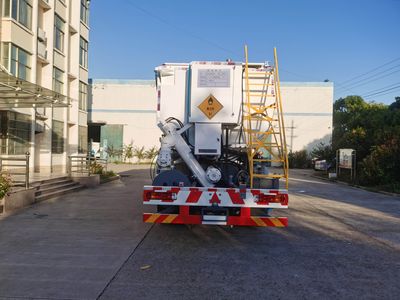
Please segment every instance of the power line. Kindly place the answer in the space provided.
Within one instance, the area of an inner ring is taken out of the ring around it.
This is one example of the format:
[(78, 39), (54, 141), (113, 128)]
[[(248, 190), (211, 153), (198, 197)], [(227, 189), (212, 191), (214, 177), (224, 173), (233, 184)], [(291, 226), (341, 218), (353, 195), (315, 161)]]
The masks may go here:
[(143, 8), (139, 6), (131, 1), (126, 2), (131, 5), (133, 7), (145, 14), (159, 21), (160, 22), (165, 24), (173, 28), (178, 31), (180, 31), (193, 38), (209, 44), (221, 50), (234, 55), (238, 55), (238, 53), (236, 53), (226, 48), (225, 48), (218, 44), (212, 41), (205, 39), (202, 37), (194, 34), (183, 28), (170, 23), (170, 22), (163, 18), (154, 14)]
[(382, 91), (380, 92), (373, 93), (365, 96), (366, 97), (375, 96), (383, 93), (386, 94), (385, 92), (399, 89), (400, 87), (400, 85), (393, 87)]
[(368, 95), (375, 92), (378, 92), (385, 89), (389, 88), (393, 86), (398, 85), (400, 84), (400, 82), (396, 82), (398, 83), (394, 83), (384, 87), (380, 88), (367, 92), (361, 96), (363, 96)]
[(394, 66), (382, 71), (372, 75), (373, 76), (369, 76), (365, 78), (354, 82), (350, 84), (346, 84), (343, 86), (349, 87), (353, 86), (353, 88), (355, 83), (357, 87), (357, 83), (360, 83), (366, 80), (376, 77), (378, 75), (386, 73), (386, 72), (394, 69), (398, 67), (400, 67), (400, 63), (399, 65)]
[(353, 88), (365, 85), (369, 83), (377, 80), (380, 79), (384, 78), (396, 73), (400, 72), (400, 70), (398, 70), (391, 72), (391, 73), (380, 76), (376, 78), (374, 78), (363, 83), (357, 84), (359, 85), (352, 86), (352, 88)]
[(364, 76), (365, 75), (369, 74), (377, 70), (394, 62), (400, 60), (400, 57), (398, 57), (386, 63), (372, 69), (366, 72), (356, 76), (350, 79), (344, 81), (347, 82), (347, 83)]

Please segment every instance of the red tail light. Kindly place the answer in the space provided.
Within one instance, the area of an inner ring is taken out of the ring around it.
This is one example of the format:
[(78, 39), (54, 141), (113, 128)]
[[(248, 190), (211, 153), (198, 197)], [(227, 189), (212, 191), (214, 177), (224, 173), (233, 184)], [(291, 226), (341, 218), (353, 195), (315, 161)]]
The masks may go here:
[(288, 203), (288, 194), (283, 194), (269, 195), (261, 194), (258, 196), (258, 200), (257, 203), (260, 204), (276, 203), (280, 203), (283, 205), (287, 205)]
[(151, 191), (145, 190), (143, 193), (143, 201), (158, 200), (165, 202), (173, 202), (177, 197), (176, 193), (171, 191)]

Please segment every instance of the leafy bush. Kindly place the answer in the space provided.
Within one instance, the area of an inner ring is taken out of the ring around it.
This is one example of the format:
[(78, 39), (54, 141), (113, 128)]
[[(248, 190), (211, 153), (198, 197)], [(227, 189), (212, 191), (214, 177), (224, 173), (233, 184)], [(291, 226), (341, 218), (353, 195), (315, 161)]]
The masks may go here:
[(104, 178), (108, 178), (116, 176), (116, 174), (112, 171), (106, 171), (104, 172), (99, 176), (104, 179)]
[(145, 158), (150, 160), (151, 161), (157, 156), (159, 151), (157, 147), (155, 146), (153, 146), (153, 147), (146, 151), (145, 152)]
[(306, 150), (299, 150), (301, 151), (289, 152), (288, 156), (289, 166), (291, 168), (300, 168), (302, 169), (311, 167), (311, 161), (308, 154)]
[(104, 170), (104, 167), (100, 164), (95, 161), (93, 162), (91, 162), (90, 167), (90, 173), (93, 174), (103, 174)]
[(400, 139), (394, 138), (383, 144), (372, 148), (371, 154), (364, 159), (360, 165), (361, 166), (360, 183), (370, 185), (388, 185), (400, 183)]
[(134, 156), (134, 151), (133, 142), (129, 143), (131, 144), (125, 145), (124, 144), (123, 150), (123, 154), (125, 162), (128, 158), (129, 162)]
[(312, 150), (310, 155), (311, 155), (312, 158), (316, 158), (319, 160), (325, 160), (329, 163), (330, 163), (334, 160), (336, 155), (336, 151), (333, 149), (331, 145), (325, 145), (324, 143), (320, 143), (319, 145)]
[(12, 181), (10, 175), (5, 173), (1, 173), (0, 176), (0, 199), (4, 197), (11, 188), (12, 184)]
[(136, 157), (139, 163), (144, 159), (146, 158), (145, 152), (145, 147), (143, 146), (141, 147), (135, 147), (133, 150), (133, 156)]

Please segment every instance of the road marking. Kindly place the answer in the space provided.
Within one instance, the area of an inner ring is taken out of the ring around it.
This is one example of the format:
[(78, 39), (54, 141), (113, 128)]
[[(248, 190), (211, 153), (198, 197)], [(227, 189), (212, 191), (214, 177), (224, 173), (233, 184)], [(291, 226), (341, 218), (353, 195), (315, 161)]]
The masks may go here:
[(322, 182), (318, 181), (310, 180), (299, 179), (291, 178), (288, 180), (295, 181), (305, 182), (312, 183), (321, 184), (325, 185), (329, 185), (329, 183)]

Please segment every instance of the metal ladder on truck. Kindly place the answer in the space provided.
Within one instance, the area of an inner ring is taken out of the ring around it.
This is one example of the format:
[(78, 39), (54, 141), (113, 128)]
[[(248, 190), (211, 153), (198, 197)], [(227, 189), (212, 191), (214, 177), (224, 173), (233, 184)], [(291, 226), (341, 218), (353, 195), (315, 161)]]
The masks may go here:
[(245, 46), (245, 65), (243, 93), (243, 128), (246, 140), (249, 169), (250, 188), (253, 188), (256, 182), (263, 180), (269, 180), (275, 189), (274, 183), (283, 179), (286, 190), (288, 187), (288, 163), (287, 148), (281, 98), (277, 55), (276, 48), (274, 48), (274, 66), (255, 64), (249, 63), (247, 46)]

